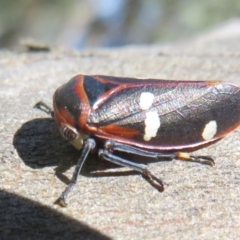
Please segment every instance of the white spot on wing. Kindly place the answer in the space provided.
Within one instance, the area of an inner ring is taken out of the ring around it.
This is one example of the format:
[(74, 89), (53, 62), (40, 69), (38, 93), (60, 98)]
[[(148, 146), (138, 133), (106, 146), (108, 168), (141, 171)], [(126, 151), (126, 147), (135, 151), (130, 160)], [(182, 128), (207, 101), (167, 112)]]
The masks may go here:
[(204, 129), (202, 133), (202, 138), (205, 140), (210, 140), (214, 137), (217, 132), (217, 125), (216, 121), (213, 120), (211, 121), (205, 125)]
[(145, 110), (149, 109), (152, 105), (154, 99), (154, 95), (152, 93), (148, 92), (142, 92), (140, 96), (140, 99), (139, 104), (142, 110)]
[(147, 141), (151, 140), (152, 137), (155, 137), (160, 126), (161, 125), (159, 116), (156, 110), (151, 112), (146, 112), (146, 118), (144, 122), (145, 122), (145, 134), (143, 138), (146, 142)]

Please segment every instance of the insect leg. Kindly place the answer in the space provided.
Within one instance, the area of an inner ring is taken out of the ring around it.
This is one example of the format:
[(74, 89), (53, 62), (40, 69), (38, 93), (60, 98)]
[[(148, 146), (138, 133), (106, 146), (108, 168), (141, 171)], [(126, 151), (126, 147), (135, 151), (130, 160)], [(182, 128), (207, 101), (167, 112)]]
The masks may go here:
[(34, 105), (34, 108), (38, 109), (42, 111), (43, 111), (49, 115), (51, 115), (51, 117), (54, 117), (54, 113), (51, 107), (50, 107), (46, 104), (43, 102), (41, 101), (37, 103)]
[(118, 151), (120, 152), (124, 152), (136, 155), (153, 158), (159, 160), (163, 159), (166, 160), (172, 160), (176, 158), (177, 157), (177, 153), (162, 153), (146, 150), (145, 150), (131, 146), (116, 142), (109, 140), (108, 139), (105, 143), (104, 148), (110, 152)]
[(104, 160), (114, 163), (121, 166), (127, 167), (136, 171), (139, 172), (151, 182), (151, 184), (155, 186), (158, 190), (162, 192), (164, 189), (163, 184), (160, 178), (156, 177), (147, 167), (146, 165), (142, 164), (135, 163), (131, 161), (124, 159), (115, 155), (111, 153), (107, 150), (100, 149), (98, 152), (99, 157)]
[(71, 191), (72, 191), (76, 184), (79, 174), (86, 159), (90, 151), (94, 149), (96, 145), (95, 140), (90, 138), (85, 141), (84, 146), (81, 153), (80, 157), (77, 163), (73, 174), (70, 182), (64, 191), (56, 202), (58, 204), (63, 207), (66, 207), (67, 205), (66, 201), (67, 197)]
[(109, 140), (108, 139), (105, 143), (105, 149), (106, 149), (110, 152), (118, 151), (120, 152), (124, 152), (141, 156), (153, 158), (159, 160), (171, 160), (175, 159), (178, 160), (196, 162), (213, 166), (215, 165), (214, 160), (209, 156), (194, 156), (184, 152), (178, 152), (166, 153), (143, 150), (135, 147), (116, 142)]
[(212, 157), (208, 156), (198, 156), (190, 155), (189, 153), (183, 152), (178, 152), (177, 155), (177, 160), (187, 161), (194, 162), (195, 162), (208, 165), (213, 166), (215, 165), (214, 159)]

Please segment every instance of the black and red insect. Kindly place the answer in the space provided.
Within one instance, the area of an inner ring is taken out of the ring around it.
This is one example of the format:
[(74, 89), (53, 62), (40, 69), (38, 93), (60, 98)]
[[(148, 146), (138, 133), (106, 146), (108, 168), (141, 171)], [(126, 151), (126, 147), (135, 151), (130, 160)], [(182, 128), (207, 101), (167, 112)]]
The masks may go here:
[(193, 156), (187, 153), (179, 152), (184, 149), (195, 148), (220, 139), (240, 125), (240, 88), (232, 84), (216, 81), (177, 81), (150, 79), (123, 78), (119, 77), (78, 75), (62, 86), (57, 89), (53, 97), (54, 116), (59, 127), (62, 136), (78, 149), (83, 149), (70, 183), (60, 197), (60, 203), (65, 206), (67, 196), (76, 183), (80, 170), (90, 151), (96, 148), (96, 140), (105, 142), (102, 148), (98, 150), (98, 155), (102, 159), (136, 170), (158, 185), (160, 191), (164, 190), (161, 180), (152, 173), (145, 165), (136, 163), (118, 156), (115, 152), (124, 152), (161, 160), (168, 160), (177, 159), (214, 165), (214, 160), (208, 156)]

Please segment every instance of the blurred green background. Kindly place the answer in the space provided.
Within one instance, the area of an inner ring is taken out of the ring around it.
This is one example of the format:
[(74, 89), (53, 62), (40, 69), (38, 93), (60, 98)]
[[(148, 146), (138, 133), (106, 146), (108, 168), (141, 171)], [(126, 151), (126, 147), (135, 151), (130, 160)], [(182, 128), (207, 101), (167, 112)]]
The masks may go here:
[(15, 48), (19, 43), (21, 39), (30, 38), (49, 45), (58, 46), (63, 46), (69, 48), (82, 49), (88, 47), (112, 47), (130, 44), (149, 44), (165, 42), (188, 38), (200, 32), (221, 24), (240, 15), (240, 0), (64, 0), (19, 0), (15, 1), (11, 0), (0, 0), (0, 48)]

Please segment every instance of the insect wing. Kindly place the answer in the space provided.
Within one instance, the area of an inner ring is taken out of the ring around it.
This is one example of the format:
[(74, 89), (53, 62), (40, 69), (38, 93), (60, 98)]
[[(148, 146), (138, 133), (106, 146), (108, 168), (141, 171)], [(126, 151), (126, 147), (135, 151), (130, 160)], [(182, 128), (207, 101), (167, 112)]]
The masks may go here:
[(214, 82), (198, 81), (194, 82), (176, 81), (139, 81), (130, 81), (129, 83), (117, 81), (115, 86), (113, 79), (111, 83), (112, 84), (111, 91), (103, 94), (104, 97), (98, 97), (98, 101), (93, 104), (91, 113), (88, 119), (88, 124), (97, 128), (96, 136), (104, 138), (110, 138), (114, 140), (145, 148), (153, 149), (166, 150), (178, 149), (197, 146), (213, 141), (222, 137), (235, 128), (240, 124), (240, 92), (239, 88), (233, 85), (216, 81)]

